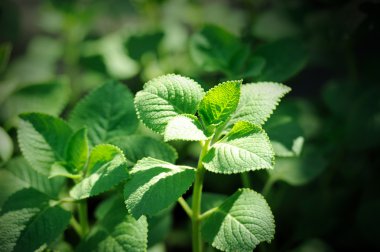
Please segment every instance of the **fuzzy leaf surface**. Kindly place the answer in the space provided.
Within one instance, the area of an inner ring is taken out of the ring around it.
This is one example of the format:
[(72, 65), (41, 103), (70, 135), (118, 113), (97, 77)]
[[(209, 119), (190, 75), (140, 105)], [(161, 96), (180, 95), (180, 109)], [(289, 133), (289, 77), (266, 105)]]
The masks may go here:
[(110, 81), (93, 91), (78, 103), (70, 115), (69, 122), (75, 129), (79, 129), (85, 127), (88, 129), (88, 137), (91, 144), (95, 145), (103, 143), (108, 143), (111, 138), (133, 133), (136, 130), (138, 123), (133, 104), (133, 95), (127, 88), (117, 81)]
[(68, 143), (66, 150), (65, 157), (66, 162), (68, 163), (71, 168), (72, 166), (71, 172), (81, 171), (84, 167), (87, 161), (89, 152), (89, 149), (87, 137), (87, 132), (86, 128), (83, 128), (74, 133), (69, 140)]
[(103, 215), (102, 219), (95, 225), (91, 232), (80, 244), (75, 251), (120, 251), (143, 252), (147, 250), (147, 242), (148, 224), (145, 216), (143, 216), (137, 220), (130, 215), (128, 215), (124, 205), (120, 199), (113, 202), (109, 208)]
[(231, 119), (228, 124), (231, 127), (235, 123), (239, 121), (247, 121), (253, 124), (262, 125), (270, 116), (278, 104), (281, 98), (290, 91), (290, 88), (284, 85), (278, 83), (266, 82), (257, 82), (259, 83), (246, 84), (242, 86), (241, 91), (241, 95), (240, 99), (239, 104), (235, 112), (232, 114)]
[(58, 161), (63, 161), (65, 156), (65, 152), (67, 141), (72, 134), (72, 129), (63, 120), (49, 115), (36, 113), (28, 113), (20, 115), (21, 120), (22, 118), (18, 131), (18, 139), (22, 153), (33, 168), (45, 175), (49, 175), (52, 164)]
[(97, 195), (101, 193), (109, 190), (121, 182), (127, 179), (129, 175), (126, 160), (122, 151), (118, 147), (108, 144), (96, 145), (91, 152), (87, 167), (86, 177), (79, 183), (74, 186), (70, 192), (70, 196), (76, 199), (82, 199)]
[(165, 129), (164, 136), (165, 141), (179, 140), (190, 141), (196, 141), (207, 140), (209, 137), (196, 117), (194, 118), (184, 115), (179, 115), (172, 118), (168, 123)]
[(132, 163), (136, 163), (137, 161), (145, 157), (151, 157), (169, 162), (174, 163), (178, 157), (176, 150), (170, 145), (166, 143), (156, 139), (148, 136), (138, 135), (131, 135), (117, 138), (112, 140), (111, 143), (117, 146), (122, 149), (125, 155), (126, 159)]
[(265, 199), (259, 194), (249, 189), (240, 189), (231, 196), (221, 205), (217, 208), (215, 212), (206, 219), (202, 227), (202, 234), (205, 240), (210, 243), (214, 247), (220, 250), (228, 252), (233, 251), (250, 252), (261, 242), (269, 242), (273, 239), (275, 230), (274, 217)]
[(136, 94), (135, 102), (136, 109), (140, 119), (147, 127), (156, 132), (162, 134), (164, 133), (167, 123), (174, 117), (180, 114), (195, 114), (198, 105), (204, 94), (202, 87), (192, 79), (178, 75), (172, 74), (161, 76), (151, 80), (144, 85), (144, 89)]
[(71, 214), (58, 206), (49, 206), (49, 198), (45, 195), (33, 189), (24, 189), (13, 194), (3, 206), (0, 218), (0, 244), (2, 244), (0, 251), (32, 251), (36, 250), (45, 244), (49, 245), (51, 243), (62, 233), (69, 223)]
[(218, 124), (225, 121), (236, 109), (238, 105), (240, 97), (240, 90), (242, 82), (241, 79), (237, 81), (230, 81), (224, 82), (216, 86), (208, 91), (207, 92), (200, 103), (198, 112), (202, 120), (208, 125), (214, 124)]
[(205, 168), (210, 171), (217, 173), (222, 173), (227, 174), (244, 172), (261, 169), (272, 169), (274, 162), (274, 153), (268, 137), (265, 132), (258, 126), (245, 122), (237, 122), (230, 132), (221, 140), (213, 145), (209, 152), (204, 157), (202, 161)]
[[(17, 157), (12, 159), (8, 162), (4, 168), (4, 175), (10, 184), (11, 187), (18, 185), (20, 185), (19, 189), (26, 188), (30, 187), (51, 197), (56, 198), (61, 190), (65, 180), (62, 178), (56, 178), (50, 179), (46, 176), (33, 169), (23, 157)], [(0, 184), (4, 185), (3, 183)]]
[(137, 163), (131, 172), (131, 178), (125, 185), (124, 193), (125, 203), (129, 211), (135, 218), (139, 218), (142, 214), (149, 215), (153, 215), (168, 207), (173, 203), (183, 194), (189, 189), (195, 178), (195, 171), (193, 168), (185, 166), (178, 166), (159, 160), (152, 158), (144, 158)]

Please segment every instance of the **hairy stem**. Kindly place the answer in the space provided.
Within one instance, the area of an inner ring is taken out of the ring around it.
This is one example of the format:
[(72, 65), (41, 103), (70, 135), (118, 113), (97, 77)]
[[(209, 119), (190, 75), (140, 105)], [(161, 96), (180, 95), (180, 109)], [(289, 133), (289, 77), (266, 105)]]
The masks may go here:
[(201, 200), (203, 184), (205, 170), (202, 164), (202, 160), (204, 156), (207, 152), (210, 144), (210, 140), (207, 140), (204, 144), (201, 151), (197, 167), (195, 181), (193, 189), (192, 214), (192, 242), (193, 252), (201, 252), (203, 249), (203, 243), (201, 239), (201, 232), (200, 228), (201, 218), (200, 220), (201, 212)]
[(192, 217), (192, 210), (187, 203), (183, 198), (184, 197), (181, 197), (177, 200), (178, 202), (182, 207), (186, 213), (191, 219)]
[(245, 189), (246, 188), (252, 188), (252, 186), (248, 172), (245, 172), (241, 174), (241, 177), (242, 183)]
[(81, 236), (83, 237), (87, 234), (89, 230), (88, 215), (87, 203), (86, 200), (83, 200), (78, 203), (78, 209), (79, 221), (81, 228)]

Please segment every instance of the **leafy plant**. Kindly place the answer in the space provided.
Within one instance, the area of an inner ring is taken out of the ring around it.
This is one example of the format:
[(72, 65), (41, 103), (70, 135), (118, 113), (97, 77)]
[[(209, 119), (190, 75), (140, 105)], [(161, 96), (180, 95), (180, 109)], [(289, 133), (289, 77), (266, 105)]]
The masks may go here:
[[(21, 114), (18, 132), (18, 139), (24, 158), (15, 159), (11, 168), (6, 170), (21, 183), (18, 191), (12, 193), (2, 206), (0, 220), (1, 251), (25, 251), (54, 247), (63, 242), (62, 232), (70, 226), (81, 239), (76, 249), (101, 251), (111, 248), (127, 251), (146, 251), (148, 244), (148, 229), (148, 223), (156, 223), (155, 216), (160, 216), (178, 201), (192, 221), (192, 242), (194, 251), (203, 251), (204, 241), (223, 251), (250, 251), (263, 241), (269, 242), (274, 238), (275, 227), (273, 214), (263, 196), (249, 188), (239, 189), (230, 197), (202, 193), (205, 174), (209, 172), (225, 174), (240, 173), (263, 169), (273, 169), (275, 152), (262, 124), (268, 119), (280, 100), (291, 89), (279, 83), (258, 83), (242, 84), (241, 80), (223, 82), (206, 92), (195, 80), (170, 73), (147, 82), (142, 90), (137, 93), (134, 101), (138, 118), (150, 129), (162, 135), (165, 141), (179, 140), (190, 141), (199, 141), (202, 147), (197, 167), (174, 164), (178, 156), (174, 148), (168, 144), (147, 136), (135, 134), (138, 122), (133, 107), (133, 95), (121, 83), (109, 82), (95, 90), (78, 103), (69, 116), (68, 122), (53, 116), (35, 112)], [(97, 221), (91, 223), (87, 203), (89, 198), (103, 194), (111, 190), (114, 195), (100, 203), (95, 213)], [(182, 196), (193, 186), (191, 199), (185, 200)], [(121, 183), (124, 189), (122, 194), (120, 190)]]

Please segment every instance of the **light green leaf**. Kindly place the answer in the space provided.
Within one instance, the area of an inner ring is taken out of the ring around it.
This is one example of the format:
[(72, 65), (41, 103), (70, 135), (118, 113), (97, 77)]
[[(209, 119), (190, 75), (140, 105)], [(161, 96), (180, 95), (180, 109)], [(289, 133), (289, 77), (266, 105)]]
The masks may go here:
[(69, 100), (70, 92), (70, 88), (66, 80), (38, 83), (20, 88), (10, 95), (4, 102), (2, 107), (1, 116), (4, 120), (8, 120), (11, 125), (16, 125), (18, 124), (16, 116), (17, 116), (21, 113), (32, 112), (36, 112), (45, 113), (50, 115), (57, 116), (61, 113)]
[(54, 241), (60, 235), (61, 235), (69, 223), (71, 214), (58, 206), (50, 206), (48, 197), (33, 189), (24, 189), (12, 195), (3, 206), (0, 218), (0, 244), (2, 244), (0, 251), (8, 252), (11, 251), (34, 251), (46, 244), (48, 245)]
[(87, 161), (89, 149), (87, 137), (87, 132), (86, 128), (83, 128), (74, 133), (69, 140), (68, 143), (66, 150), (66, 156), (65, 160), (70, 166), (70, 172), (74, 172), (81, 171), (84, 167)]
[(58, 161), (63, 161), (65, 156), (66, 143), (72, 134), (71, 128), (62, 120), (45, 114), (33, 113), (27, 113), (20, 116), (21, 120), (18, 132), (18, 139), (22, 153), (31, 166), (39, 172), (45, 175), (49, 175), (52, 164)]
[(204, 166), (207, 170), (218, 173), (230, 174), (231, 173), (238, 173), (261, 169), (272, 169), (274, 164), (274, 153), (267, 135), (260, 127), (246, 122), (237, 122), (228, 135), (212, 146), (212, 147), (202, 160)]
[(293, 117), (283, 114), (277, 112), (281, 111), (277, 111), (266, 123), (264, 127), (271, 141), (273, 148), (275, 152), (276, 156), (283, 157), (287, 157), (296, 156), (300, 155), (303, 145), (304, 140), (303, 135), (302, 129)]
[(147, 248), (147, 239), (148, 225), (145, 216), (143, 216), (137, 220), (136, 220), (131, 216), (127, 214), (127, 211), (120, 198), (116, 197), (120, 200), (114, 201), (103, 214), (104, 215), (94, 227), (91, 232), (80, 244), (76, 249), (76, 251), (100, 251), (98, 252), (113, 250), (111, 251), (145, 252)]
[(240, 91), (242, 80), (236, 81), (230, 81), (224, 82), (216, 86), (208, 91), (207, 92), (200, 103), (198, 112), (203, 122), (207, 125), (218, 124), (228, 119), (231, 114), (235, 111), (238, 105), (240, 97)]
[(178, 166), (159, 160), (152, 158), (144, 158), (137, 163), (131, 172), (131, 179), (126, 183), (124, 191), (125, 204), (130, 213), (136, 218), (137, 218), (144, 214), (151, 216), (168, 207), (177, 200), (180, 196), (186, 192), (193, 182), (195, 178), (195, 171), (193, 168), (185, 166)]
[(195, 114), (198, 105), (204, 94), (202, 87), (196, 82), (189, 78), (180, 76), (180, 75), (169, 74), (169, 75), (160, 76), (146, 83), (143, 90), (137, 93), (135, 99), (135, 106), (140, 119), (150, 129), (158, 133), (163, 134), (167, 123), (174, 117), (180, 114)]
[(268, 171), (270, 176), (270, 180), (274, 181), (281, 180), (286, 182), (294, 186), (299, 186), (305, 184), (309, 182), (315, 178), (323, 172), (327, 165), (327, 161), (320, 153), (316, 148), (312, 147), (306, 147), (301, 154), (300, 157), (282, 158), (277, 158), (275, 168), (272, 170)]
[(112, 140), (111, 143), (117, 146), (122, 149), (128, 161), (135, 163), (139, 160), (145, 157), (151, 157), (169, 162), (174, 163), (178, 157), (176, 150), (170, 145), (161, 141), (148, 136), (138, 135), (131, 135), (117, 138)]
[[(5, 178), (4, 179), (6, 183), (0, 183), (1, 192), (3, 193), (5, 191), (14, 192), (14, 190), (31, 187), (43, 193), (48, 195), (53, 198), (57, 197), (63, 186), (65, 180), (63, 178), (59, 178), (49, 179), (44, 175), (38, 172), (30, 166), (24, 158), (20, 157), (17, 157), (12, 159), (8, 162), (4, 168), (1, 178)], [(10, 187), (7, 189), (2, 186)]]
[(256, 79), (260, 81), (271, 81), (280, 82), (285, 81), (292, 77), (301, 71), (306, 65), (308, 61), (308, 53), (305, 47), (300, 40), (293, 39), (281, 39), (258, 47), (254, 54), (255, 56), (262, 57), (266, 60), (266, 64), (260, 75)]
[(210, 243), (214, 247), (220, 250), (229, 252), (230, 251), (250, 252), (261, 242), (269, 242), (273, 239), (275, 230), (274, 217), (265, 199), (259, 194), (249, 189), (239, 189), (236, 193), (231, 196), (210, 215), (205, 221), (202, 227), (202, 234), (205, 240)]
[(8, 161), (11, 157), (13, 153), (13, 144), (12, 140), (6, 131), (1, 127), (0, 128), (0, 144), (1, 142), (0, 149), (0, 164), (2, 164)]
[(278, 83), (266, 82), (257, 82), (259, 83), (246, 84), (242, 86), (241, 91), (241, 95), (240, 99), (239, 104), (235, 112), (232, 114), (231, 119), (228, 124), (230, 127), (234, 124), (239, 121), (247, 121), (254, 124), (261, 125), (268, 119), (278, 104), (281, 98), (291, 90), (290, 88), (284, 85)]
[(128, 134), (132, 134), (136, 130), (138, 123), (133, 104), (133, 95), (127, 88), (117, 81), (110, 81), (93, 91), (77, 104), (71, 113), (69, 119), (69, 123), (76, 129), (86, 127), (88, 131), (88, 137), (91, 144), (94, 145), (104, 143), (109, 143), (109, 139)]
[(204, 131), (202, 126), (198, 120), (195, 116), (193, 117), (185, 115), (179, 115), (172, 118), (168, 123), (165, 129), (164, 136), (165, 141), (179, 140), (190, 141), (197, 141), (206, 140), (209, 138), (208, 134)]
[(82, 199), (97, 195), (101, 193), (109, 190), (121, 182), (127, 179), (129, 175), (126, 160), (121, 150), (115, 146), (107, 144), (96, 145), (91, 152), (87, 167), (86, 177), (79, 183), (74, 186), (70, 192), (70, 196), (76, 199)]

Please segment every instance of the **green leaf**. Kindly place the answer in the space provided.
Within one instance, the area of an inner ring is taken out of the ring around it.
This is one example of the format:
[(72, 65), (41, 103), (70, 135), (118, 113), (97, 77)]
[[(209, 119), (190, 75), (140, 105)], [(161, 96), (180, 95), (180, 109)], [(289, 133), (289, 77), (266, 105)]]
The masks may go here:
[(69, 172), (74, 172), (81, 171), (84, 167), (87, 161), (89, 149), (87, 137), (87, 132), (86, 128), (83, 128), (74, 133), (69, 140), (68, 143), (66, 150), (66, 156), (65, 160), (72, 168)]
[(179, 115), (172, 118), (168, 123), (165, 129), (164, 136), (165, 141), (179, 140), (190, 141), (196, 141), (207, 140), (210, 136), (204, 131), (202, 126), (198, 120), (195, 116)]
[(126, 160), (121, 150), (115, 146), (107, 144), (96, 145), (91, 152), (87, 167), (86, 177), (79, 183), (74, 186), (70, 192), (70, 196), (76, 199), (82, 199), (94, 196), (109, 190), (129, 177)]
[(104, 214), (104, 217), (93, 227), (91, 232), (79, 245), (76, 249), (76, 251), (109, 251), (111, 247), (113, 251), (120, 251), (143, 252), (147, 250), (147, 239), (148, 225), (145, 216), (143, 216), (137, 220), (136, 220), (131, 216), (127, 214), (127, 211), (120, 198), (118, 199), (108, 209)]
[(320, 153), (316, 148), (312, 147), (306, 147), (303, 151), (299, 157), (283, 158), (277, 158), (275, 168), (272, 170), (268, 171), (270, 176), (270, 180), (275, 181), (281, 180), (286, 182), (291, 185), (296, 186), (304, 185), (312, 180), (322, 173), (327, 166), (327, 161)]
[(131, 179), (126, 183), (124, 191), (125, 204), (130, 213), (136, 218), (140, 217), (142, 215), (153, 215), (168, 207), (173, 203), (183, 194), (189, 189), (195, 178), (195, 171), (193, 168), (185, 166), (178, 166), (159, 160), (152, 158), (144, 158), (137, 163), (131, 172)]
[(122, 149), (128, 161), (135, 163), (139, 160), (145, 157), (151, 157), (169, 162), (174, 163), (178, 157), (176, 150), (170, 145), (161, 141), (148, 136), (138, 135), (131, 135), (117, 138), (112, 140), (111, 143), (117, 146)]
[(110, 81), (93, 91), (78, 103), (71, 113), (69, 119), (69, 123), (76, 129), (86, 127), (88, 131), (88, 137), (91, 144), (94, 145), (104, 143), (108, 143), (110, 139), (127, 134), (131, 134), (136, 130), (138, 123), (133, 104), (133, 95), (127, 88), (117, 81)]
[(167, 123), (174, 117), (180, 114), (195, 114), (198, 105), (204, 94), (202, 87), (192, 79), (173, 74), (161, 76), (145, 83), (143, 90), (137, 93), (135, 99), (135, 106), (140, 119), (150, 129), (158, 133), (163, 134)]
[(2, 109), (1, 116), (4, 120), (8, 120), (13, 126), (18, 124), (16, 116), (21, 113), (32, 112), (36, 112), (45, 113), (50, 115), (57, 116), (62, 112), (69, 100), (70, 92), (70, 88), (66, 80), (64, 79), (57, 81), (53, 81), (33, 84), (21, 88), (12, 93), (4, 102)]
[(260, 81), (271, 81), (280, 82), (285, 81), (292, 77), (301, 71), (306, 65), (308, 61), (308, 54), (305, 47), (302, 42), (295, 39), (283, 39), (277, 41), (262, 45), (254, 52), (254, 56), (262, 57), (266, 60), (266, 64), (260, 75), (256, 79)]
[(239, 189), (236, 193), (231, 196), (210, 215), (205, 221), (202, 227), (202, 234), (205, 240), (210, 243), (214, 247), (223, 251), (233, 251), (250, 252), (261, 242), (269, 242), (273, 239), (275, 230), (274, 217), (265, 199), (259, 194), (249, 189)]
[(261, 125), (268, 119), (278, 104), (281, 98), (291, 90), (290, 88), (284, 85), (278, 83), (266, 82), (260, 82), (258, 83), (246, 84), (242, 86), (241, 91), (241, 95), (240, 99), (239, 104), (235, 112), (232, 114), (231, 119), (228, 124), (228, 126), (232, 126), (234, 124), (239, 121), (247, 121), (254, 124)]
[(283, 114), (276, 112), (267, 122), (264, 127), (271, 141), (273, 148), (275, 152), (276, 156), (283, 157), (287, 157), (296, 156), (300, 155), (303, 145), (304, 140), (303, 133), (302, 129), (293, 117)]
[(0, 149), (0, 164), (2, 164), (8, 161), (11, 157), (13, 153), (13, 144), (12, 140), (6, 131), (1, 127), (0, 128), (0, 144), (1, 142)]
[(63, 120), (48, 115), (36, 113), (27, 113), (20, 116), (21, 120), (18, 132), (18, 139), (23, 155), (33, 168), (45, 175), (49, 175), (52, 164), (58, 161), (63, 161), (65, 156), (66, 143), (72, 134), (71, 128)]
[(130, 36), (128, 40), (125, 44), (125, 48), (126, 48), (130, 57), (135, 60), (141, 60), (142, 56), (143, 56), (147, 53), (156, 53), (157, 55), (158, 47), (160, 43), (164, 37), (164, 33), (162, 31), (158, 31), (156, 32)]
[[(48, 178), (31, 167), (23, 157), (17, 157), (10, 160), (5, 166), (4, 173), (1, 177), (5, 176), (10, 184), (7, 186), (17, 189), (27, 188), (30, 187), (50, 196), (50, 197), (55, 198), (57, 197), (63, 186), (65, 179), (61, 178), (48, 179)], [(3, 193), (4, 189), (3, 187), (0, 191)], [(5, 185), (1, 183), (0, 184)]]
[(149, 228), (148, 233), (148, 246), (150, 247), (160, 242), (163, 242), (170, 232), (172, 228), (172, 226), (173, 218), (170, 210), (173, 210), (170, 208), (161, 212), (157, 215), (147, 218)]
[(3, 206), (0, 218), (0, 244), (2, 244), (0, 251), (8, 252), (9, 251), (33, 251), (38, 249), (46, 244), (48, 245), (55, 241), (58, 236), (61, 235), (69, 223), (71, 214), (58, 206), (50, 206), (48, 197), (33, 189), (24, 189), (12, 195)]
[(238, 38), (232, 34), (221, 28), (213, 25), (206, 25), (202, 30), (192, 36), (190, 42), (190, 53), (195, 63), (205, 71), (229, 71), (234, 65), (234, 59), (239, 59), (238, 55), (247, 55), (247, 48), (242, 44), (240, 42)]
[(268, 137), (264, 131), (258, 126), (245, 122), (237, 122), (227, 136), (222, 139), (218, 142), (214, 144), (207, 154), (204, 157), (202, 161), (205, 168), (210, 171), (218, 173), (230, 174), (231, 173), (238, 173), (261, 169), (272, 169), (274, 164), (274, 154)]
[(231, 114), (235, 111), (238, 105), (240, 97), (240, 91), (242, 80), (236, 81), (230, 81), (224, 82), (216, 86), (208, 91), (207, 92), (200, 103), (198, 112), (203, 122), (208, 125), (217, 124), (221, 123), (228, 119)]

